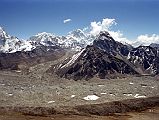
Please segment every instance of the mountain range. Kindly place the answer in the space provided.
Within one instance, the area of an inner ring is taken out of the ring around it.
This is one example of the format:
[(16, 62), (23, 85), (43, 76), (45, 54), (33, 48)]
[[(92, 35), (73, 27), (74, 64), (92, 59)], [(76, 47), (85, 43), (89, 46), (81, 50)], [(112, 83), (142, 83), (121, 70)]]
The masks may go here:
[(70, 49), (75, 50), (73, 51), (78, 51), (82, 48), (86, 47), (86, 45), (91, 44), (93, 41), (95, 37), (96, 36), (90, 35), (92, 34), (85, 33), (80, 29), (75, 30), (70, 32), (65, 36), (58, 36), (51, 33), (41, 32), (43, 33), (38, 33), (38, 34), (31, 37), (27, 40), (21, 40), (16, 37), (8, 35), (6, 31), (1, 27), (0, 28), (0, 52), (7, 53), (13, 53), (19, 51), (31, 51), (37, 47), (38, 46), (59, 46), (63, 48)]
[(133, 74), (144, 75), (157, 75), (159, 72), (159, 45), (153, 43), (149, 46), (139, 46), (135, 48), (128, 44), (124, 44), (120, 42), (114, 40), (112, 36), (106, 31), (101, 31), (98, 35), (94, 36), (79, 29), (70, 32), (65, 36), (58, 36), (51, 33), (45, 33), (47, 32), (40, 33), (31, 37), (27, 40), (21, 40), (16, 37), (8, 35), (2, 27), (0, 27), (0, 69), (21, 70), (25, 70), (32, 66), (49, 61), (52, 61), (60, 58), (65, 55), (68, 51), (72, 51), (76, 52), (72, 57), (68, 58), (64, 61), (57, 64), (49, 68), (47, 72), (55, 73), (59, 76), (64, 78), (77, 80), (80, 79), (89, 79), (93, 77), (98, 77), (102, 79), (106, 78), (110, 76), (118, 76), (128, 74), (135, 75)]

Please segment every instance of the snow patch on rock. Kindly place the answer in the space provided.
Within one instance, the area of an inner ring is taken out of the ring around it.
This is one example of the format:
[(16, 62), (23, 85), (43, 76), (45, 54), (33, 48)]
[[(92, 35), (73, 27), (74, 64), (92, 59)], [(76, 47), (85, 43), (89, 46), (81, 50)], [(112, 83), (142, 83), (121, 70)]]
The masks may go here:
[(48, 104), (54, 103), (56, 101), (48, 101)]
[(133, 97), (138, 98), (146, 98), (146, 96), (145, 95), (141, 95), (137, 94)]
[(88, 101), (89, 100), (96, 100), (100, 98), (101, 97), (99, 97), (95, 95), (88, 95), (88, 96), (83, 98), (83, 99)]
[(67, 67), (72, 65), (78, 58), (83, 52), (85, 49), (82, 50), (76, 54), (72, 56), (71, 60), (68, 60), (70, 61), (61, 67), (62, 68)]

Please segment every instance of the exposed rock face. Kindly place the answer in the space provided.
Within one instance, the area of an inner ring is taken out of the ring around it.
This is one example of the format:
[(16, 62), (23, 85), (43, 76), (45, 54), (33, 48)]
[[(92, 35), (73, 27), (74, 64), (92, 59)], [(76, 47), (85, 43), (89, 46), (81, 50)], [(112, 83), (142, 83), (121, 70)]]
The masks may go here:
[(84, 79), (88, 79), (96, 75), (97, 76), (100, 78), (105, 78), (107, 75), (112, 74), (134, 74), (138, 73), (134, 70), (126, 63), (122, 60), (117, 58), (102, 50), (94, 46), (87, 46), (87, 47), (75, 61), (75, 62), (67, 66), (65, 65), (61, 67), (62, 68), (58, 70), (57, 73), (59, 75), (62, 77), (67, 77), (65, 78), (71, 79), (71, 78), (76, 80), (84, 78)]
[(22, 69), (26, 69), (30, 66), (38, 64), (44, 62), (57, 59), (65, 54), (65, 51), (61, 48), (57, 46), (40, 46), (35, 49), (31, 51), (23, 52), (25, 51), (18, 51), (14, 53), (0, 53), (0, 69), (9, 69), (13, 70)]
[(132, 49), (129, 53), (127, 59), (131, 62), (136, 66), (140, 67), (140, 68), (143, 72), (145, 74), (150, 74), (154, 75), (159, 73), (159, 51), (155, 48), (153, 48), (149, 46), (139, 46), (139, 47)]
[(74, 79), (76, 80), (84, 78), (85, 79), (91, 78), (95, 76), (97, 76), (100, 78), (105, 78), (111, 74), (131, 74), (150, 75), (154, 75), (159, 73), (159, 55), (158, 50), (157, 48), (153, 48), (149, 46), (142, 46), (135, 48), (128, 46), (116, 41), (112, 38), (108, 32), (100, 32), (99, 36), (94, 40), (93, 45), (89, 46), (88, 46), (80, 52), (75, 55), (69, 60), (61, 65), (56, 67), (55, 71), (59, 76), (64, 77), (70, 79)]
[(96, 46), (102, 50), (107, 52), (112, 55), (116, 56), (117, 54), (123, 56), (127, 56), (129, 52), (132, 48), (126, 45), (124, 45), (121, 43), (116, 41), (112, 38), (108, 32), (104, 31), (100, 32), (99, 36), (94, 40), (93, 45)]

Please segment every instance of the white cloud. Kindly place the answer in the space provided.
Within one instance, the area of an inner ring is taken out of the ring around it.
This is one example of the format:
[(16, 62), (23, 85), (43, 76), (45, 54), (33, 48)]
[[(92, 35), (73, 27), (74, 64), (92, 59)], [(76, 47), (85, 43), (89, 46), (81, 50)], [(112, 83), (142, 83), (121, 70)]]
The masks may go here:
[(124, 37), (123, 33), (118, 30), (119, 31), (115, 31), (111, 30), (111, 28), (112, 26), (117, 24), (115, 20), (116, 19), (112, 19), (106, 18), (101, 21), (97, 22), (96, 21), (92, 22), (91, 23), (91, 29), (90, 33), (93, 35), (97, 35), (101, 32), (99, 31), (108, 31), (113, 38), (117, 41), (124, 43), (126, 43), (130, 44), (131, 42), (131, 41)]
[(66, 19), (62, 21), (64, 22), (62, 23), (67, 23), (73, 21), (70, 19)]
[(90, 27), (90, 34), (94, 35), (98, 35), (100, 31), (108, 31), (113, 38), (117, 41), (124, 43), (127, 43), (133, 45), (135, 47), (139, 46), (140, 45), (144, 45), (146, 46), (151, 44), (152, 43), (159, 43), (159, 35), (155, 34), (149, 35), (147, 34), (143, 35), (139, 35), (136, 39), (132, 40), (128, 39), (129, 38), (124, 37), (124, 35), (120, 30), (116, 31), (113, 31), (111, 27), (112, 27), (112, 26), (117, 24), (115, 20), (116, 19), (112, 19), (106, 18), (101, 21), (95, 22), (97, 21), (91, 22)]
[(92, 22), (91, 23), (91, 29), (90, 33), (93, 35), (95, 35), (99, 34), (100, 31), (104, 31), (105, 29), (107, 32), (112, 25), (116, 25), (115, 19), (112, 19), (106, 18), (101, 21), (103, 22), (98, 21), (100, 22), (94, 22), (96, 21)]
[(128, 39), (125, 37), (124, 36), (122, 32), (118, 31), (108, 31), (110, 34), (114, 39), (115, 40), (120, 42), (124, 44), (126, 43), (127, 44), (132, 44), (132, 41)]
[(146, 35), (139, 35), (136, 40), (132, 43), (133, 46), (146, 45), (146, 46), (151, 44), (152, 43), (159, 43), (159, 35), (154, 34), (152, 35), (144, 34)]

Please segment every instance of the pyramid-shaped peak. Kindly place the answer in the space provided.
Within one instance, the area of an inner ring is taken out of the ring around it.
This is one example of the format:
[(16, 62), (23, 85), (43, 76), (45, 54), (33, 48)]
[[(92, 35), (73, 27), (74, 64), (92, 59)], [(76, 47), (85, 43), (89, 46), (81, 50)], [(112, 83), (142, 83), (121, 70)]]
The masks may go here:
[(110, 36), (109, 32), (105, 31), (100, 31), (99, 35), (101, 36), (105, 35), (103, 36)]
[(110, 32), (105, 31), (101, 31), (97, 36), (97, 40), (110, 40), (108, 41), (113, 40), (114, 40), (110, 34), (108, 33)]

